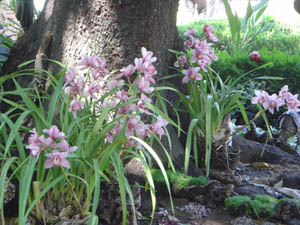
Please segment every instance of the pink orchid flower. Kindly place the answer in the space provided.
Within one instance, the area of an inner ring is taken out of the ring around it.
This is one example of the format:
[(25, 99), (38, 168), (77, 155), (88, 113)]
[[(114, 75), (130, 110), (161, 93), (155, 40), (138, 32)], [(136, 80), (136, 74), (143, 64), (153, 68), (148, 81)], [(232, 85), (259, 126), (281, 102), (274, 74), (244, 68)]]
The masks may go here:
[(81, 69), (86, 69), (90, 67), (91, 67), (92, 63), (92, 58), (91, 56), (83, 55), (81, 56), (81, 60), (78, 64), (78, 67), (79, 65)]
[(185, 47), (187, 48), (191, 48), (195, 46), (196, 42), (196, 40), (193, 36), (189, 36), (189, 39), (184, 42)]
[(51, 159), (46, 160), (44, 167), (47, 169), (53, 167), (57, 167), (61, 166), (66, 168), (70, 168), (70, 165), (67, 159), (65, 158), (68, 156), (69, 152), (64, 152), (54, 151), (51, 153), (45, 155), (49, 158)]
[(187, 62), (187, 57), (185, 56), (179, 56), (178, 59), (174, 64), (175, 67), (183, 67)]
[(194, 28), (188, 28), (188, 31), (183, 34), (188, 37), (190, 36), (195, 37), (195, 32)]
[(60, 142), (60, 145), (59, 146), (62, 151), (66, 152), (71, 153), (77, 150), (77, 146), (73, 146), (69, 148), (69, 146), (68, 142), (64, 139)]
[(77, 112), (80, 112), (84, 104), (84, 103), (79, 101), (75, 99), (73, 99), (70, 104), (69, 112), (72, 112), (74, 118), (77, 118)]
[(44, 149), (50, 148), (53, 147), (53, 141), (56, 140), (51, 137), (45, 138), (44, 135), (41, 135), (39, 138), (39, 145)]
[(106, 60), (101, 58), (97, 56), (92, 56), (90, 60), (91, 64), (91, 67), (98, 70), (104, 71), (106, 66)]
[(52, 140), (61, 139), (67, 138), (66, 137), (66, 135), (58, 129), (56, 125), (54, 125), (49, 129), (44, 129), (43, 132), (48, 134), (51, 139), (52, 137)]
[(138, 109), (139, 109), (141, 113), (148, 113), (146, 114), (150, 113), (149, 108), (148, 110), (147, 106), (145, 106), (144, 102), (150, 103), (153, 101), (145, 95), (143, 94), (141, 94), (141, 97), (137, 104), (138, 105)]
[(107, 142), (111, 143), (113, 142), (113, 138), (119, 134), (121, 130), (121, 128), (119, 127), (115, 127), (113, 128), (108, 132), (106, 140), (107, 140)]
[(203, 31), (207, 34), (209, 39), (215, 42), (219, 41), (217, 40), (219, 39), (215, 37), (213, 31), (214, 27), (212, 26), (206, 25), (204, 26), (203, 27)]
[(126, 77), (130, 77), (135, 71), (135, 66), (134, 66), (131, 64), (126, 67), (123, 67), (120, 71), (121, 73), (117, 75), (117, 78), (120, 78), (124, 76)]
[(144, 70), (143, 63), (144, 65), (143, 58), (135, 58), (134, 63), (135, 61), (135, 66), (136, 70), (140, 73), (143, 73), (143, 68)]
[(151, 57), (153, 56), (153, 52), (149, 51), (148, 52), (144, 46), (143, 48), (142, 46), (141, 51), (143, 58), (143, 62), (147, 62), (152, 63), (156, 61), (158, 59), (155, 57)]
[(128, 114), (128, 113), (136, 111), (136, 106), (132, 104), (128, 104), (124, 106), (123, 106), (118, 109), (118, 115), (121, 115)]
[(130, 136), (134, 135), (134, 130), (138, 128), (139, 128), (139, 124), (137, 119), (133, 118), (132, 118), (128, 121), (127, 126), (125, 132), (126, 136)]
[(30, 150), (30, 154), (35, 157), (36, 156), (38, 157), (41, 151), (40, 147), (36, 144), (34, 143), (30, 144), (29, 146), (25, 146), (27, 147), (25, 148)]
[(35, 128), (33, 128), (33, 130), (29, 133), (33, 133), (29, 136), (28, 141), (29, 146), (31, 144), (38, 144), (39, 142), (39, 137), (37, 133)]
[(154, 91), (154, 88), (152, 87), (150, 87), (150, 83), (149, 80), (145, 79), (145, 77), (141, 77), (137, 80), (139, 81), (137, 82), (139, 90), (146, 93), (150, 93)]
[(93, 98), (98, 98), (94, 95), (100, 92), (101, 88), (102, 87), (98, 84), (94, 82), (91, 82), (91, 83), (88, 88), (88, 94)]
[(214, 61), (217, 61), (219, 58), (215, 55), (214, 50), (215, 49), (209, 49), (208, 54), (208, 55), (210, 58), (211, 59)]
[(213, 32), (208, 32), (210, 33), (207, 33), (209, 39), (214, 42), (218, 42), (220, 40), (216, 37), (215, 36)]
[(154, 81), (153, 76), (157, 74), (157, 70), (156, 69), (153, 65), (148, 62), (146, 62), (143, 64), (144, 70), (143, 68), (144, 74), (144, 76), (146, 80), (148, 80), (154, 84), (155, 84), (155, 79)]
[(124, 80), (112, 80), (107, 83), (108, 90), (111, 90), (118, 87), (122, 86), (124, 84)]
[(298, 94), (294, 95), (291, 94), (291, 96), (289, 96), (286, 98), (286, 102), (288, 109), (288, 110), (299, 111), (298, 107), (300, 106), (300, 101), (298, 99)]
[(279, 96), (286, 100), (287, 99), (292, 97), (293, 96), (292, 93), (291, 94), (288, 90), (288, 85), (284, 85), (286, 86), (283, 86), (279, 92)]
[(192, 80), (201, 80), (202, 78), (202, 76), (198, 73), (200, 69), (200, 67), (194, 67), (196, 68), (190, 67), (186, 70), (182, 70), (182, 74), (184, 74), (185, 75), (182, 82), (185, 83), (187, 83)]
[(158, 116), (157, 121), (155, 123), (148, 125), (148, 128), (154, 133), (158, 135), (161, 140), (162, 135), (166, 132), (162, 129), (168, 125), (168, 122), (160, 116)]
[(100, 70), (93, 69), (92, 72), (91, 72), (94, 79), (94, 80), (98, 80), (99, 78), (103, 78), (105, 75), (104, 71), (100, 71)]
[(66, 83), (66, 84), (73, 83), (75, 83), (76, 73), (77, 73), (76, 69), (72, 67), (68, 73), (67, 72), (64, 79)]
[(116, 93), (116, 97), (122, 101), (125, 102), (131, 99), (129, 98), (128, 93), (128, 92), (124, 90), (121, 90)]
[(251, 99), (252, 104), (257, 104), (262, 105), (265, 109), (267, 106), (267, 99), (269, 98), (269, 94), (265, 91), (255, 90), (255, 92), (256, 96)]
[(277, 110), (278, 110), (280, 106), (284, 105), (284, 101), (283, 99), (278, 97), (276, 94), (273, 94), (266, 99), (266, 103), (264, 108), (268, 110), (269, 110), (269, 112), (273, 114), (274, 113), (274, 109), (277, 108)]

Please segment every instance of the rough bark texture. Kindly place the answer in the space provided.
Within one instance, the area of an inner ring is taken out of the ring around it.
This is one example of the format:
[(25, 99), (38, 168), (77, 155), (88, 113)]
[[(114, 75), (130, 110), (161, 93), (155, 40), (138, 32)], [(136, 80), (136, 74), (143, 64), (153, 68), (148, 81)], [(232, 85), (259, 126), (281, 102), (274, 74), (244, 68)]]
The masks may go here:
[(176, 17), (178, 5), (178, 0), (145, 0), (143, 1), (136, 0), (48, 0), (39, 18), (12, 50), (11, 56), (3, 70), (7, 73), (15, 71), (17, 64), (25, 60), (34, 58), (41, 41), (42, 34), (47, 30), (54, 32), (50, 58), (71, 64), (76, 62), (82, 54), (95, 55), (100, 55), (106, 59), (111, 68), (118, 68), (133, 62), (134, 58), (140, 56), (140, 48), (143, 46), (152, 51), (159, 61), (156, 64), (158, 71), (162, 74), (168, 73), (168, 64), (170, 65), (171, 54), (167, 52), (168, 49), (173, 48), (177, 38)]
[[(134, 58), (141, 56), (140, 49), (144, 46), (149, 50), (154, 52), (154, 56), (158, 58), (155, 64), (158, 73), (158, 77), (169, 73), (169, 67), (174, 61), (174, 57), (167, 49), (182, 49), (182, 43), (179, 37), (176, 26), (176, 21), (178, 5), (178, 0), (78, 0), (47, 0), (43, 11), (38, 19), (30, 28), (11, 51), (11, 55), (3, 68), (4, 74), (12, 73), (17, 70), (17, 65), (27, 60), (34, 59), (40, 45), (44, 33), (49, 30), (53, 33), (52, 42), (47, 57), (72, 65), (77, 62), (81, 55), (85, 54), (90, 55), (97, 55), (105, 58), (110, 69), (119, 69), (123, 66), (134, 62)], [(51, 64), (48, 68), (51, 72), (56, 73), (59, 69), (57, 65)], [(22, 84), (25, 88), (31, 80), (30, 76), (22, 80)], [(14, 89), (12, 83), (6, 82), (5, 89), (10, 90)], [(169, 93), (165, 96), (174, 102), (175, 96)], [(5, 112), (8, 108), (2, 105), (0, 111)], [(181, 82), (176, 84), (180, 86)]]

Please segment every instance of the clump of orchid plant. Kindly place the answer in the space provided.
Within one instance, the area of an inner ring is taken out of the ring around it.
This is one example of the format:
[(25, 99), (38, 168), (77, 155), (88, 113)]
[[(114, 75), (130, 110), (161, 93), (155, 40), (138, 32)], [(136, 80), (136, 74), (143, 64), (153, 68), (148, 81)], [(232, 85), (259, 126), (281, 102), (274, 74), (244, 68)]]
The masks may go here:
[[(99, 198), (93, 197), (100, 189), (100, 178), (109, 182), (111, 178), (119, 180), (121, 200), (125, 200), (124, 195), (131, 193), (122, 163), (123, 158), (140, 157), (145, 169), (150, 171), (149, 161), (152, 156), (164, 172), (164, 166), (155, 152), (147, 143), (154, 137), (158, 142), (165, 133), (165, 129), (169, 122), (168, 116), (151, 103), (153, 94), (159, 95), (154, 86), (157, 72), (153, 63), (157, 60), (150, 51), (143, 47), (141, 51), (143, 57), (134, 59), (134, 64), (128, 65), (113, 73), (106, 68), (106, 61), (100, 57), (83, 55), (79, 63), (70, 69), (58, 82), (63, 94), (57, 95), (62, 103), (58, 110), (60, 114), (57, 121), (57, 126), (52, 126), (48, 129), (43, 129), (44, 124), (33, 129), (29, 138), (27, 148), (30, 152), (31, 156), (36, 158), (38, 163), (37, 177), (42, 186), (52, 185), (54, 195), (56, 200), (66, 196), (68, 200), (73, 198), (75, 202), (71, 201), (80, 211), (82, 217), (89, 215), (91, 201), (94, 201), (93, 213), (95, 216)], [(126, 208), (123, 208), (123, 223), (126, 220)], [(76, 143), (76, 146), (70, 147), (71, 143)], [(168, 180), (165, 174), (166, 183), (168, 187)], [(122, 207), (126, 207), (126, 202), (124, 201)], [(150, 185), (152, 178), (148, 176)], [(152, 184), (150, 192), (154, 191)], [(51, 104), (56, 107), (57, 102)], [(47, 175), (45, 169), (49, 169)], [(59, 173), (60, 169), (64, 174)], [(146, 150), (149, 154), (144, 154)], [(65, 186), (67, 180), (68, 187)]]
[(184, 43), (185, 47), (185, 52), (171, 51), (177, 55), (177, 61), (173, 64), (181, 77), (182, 75), (182, 83), (187, 84), (188, 96), (178, 93), (180, 98), (182, 101), (185, 108), (189, 113), (191, 121), (188, 133), (187, 142), (187, 147), (188, 151), (186, 155), (185, 164), (185, 171), (187, 171), (189, 162), (190, 150), (193, 142), (194, 148), (194, 155), (196, 167), (198, 164), (198, 150), (197, 143), (202, 143), (201, 148), (205, 148), (205, 164), (207, 175), (209, 174), (210, 154), (211, 154), (212, 144), (217, 145), (222, 122), (225, 115), (238, 106), (238, 100), (240, 93), (232, 91), (229, 87), (229, 85), (226, 86), (218, 75), (209, 67), (213, 62), (218, 60), (218, 58), (215, 54), (213, 46), (213, 42), (217, 42), (218, 38), (213, 34), (213, 26), (204, 25), (203, 28), (203, 33), (200, 38), (196, 37), (194, 29), (190, 27), (188, 31), (183, 34), (188, 38)]
[[(153, 64), (157, 59), (154, 57), (152, 52), (143, 47), (141, 51), (143, 57), (134, 59), (135, 65), (131, 64), (122, 68), (119, 73), (113, 74), (107, 69), (105, 60), (95, 56), (82, 56), (81, 61), (78, 63), (77, 68), (71, 68), (65, 77), (64, 92), (72, 98), (69, 110), (73, 115), (76, 120), (78, 114), (86, 104), (87, 107), (93, 101), (97, 101), (105, 93), (113, 93), (104, 99), (100, 107), (106, 107), (115, 108), (117, 112), (113, 112), (105, 119), (108, 121), (116, 120), (115, 125), (108, 133), (106, 141), (112, 143), (114, 139), (121, 131), (125, 126), (125, 134), (128, 139), (126, 146), (133, 146), (135, 142), (130, 137), (134, 135), (141, 139), (149, 137), (154, 133), (161, 138), (164, 133), (164, 129), (168, 122), (160, 116), (155, 115), (146, 105), (152, 103), (151, 96), (155, 88), (151, 86), (156, 83), (154, 77), (157, 73)], [(157, 119), (152, 123), (147, 123), (142, 120), (143, 115), (150, 115)], [(136, 74), (136, 80), (132, 83), (130, 78)], [(91, 73), (92, 76), (83, 76), (87, 73)], [(124, 82), (124, 78), (127, 79), (127, 83)]]

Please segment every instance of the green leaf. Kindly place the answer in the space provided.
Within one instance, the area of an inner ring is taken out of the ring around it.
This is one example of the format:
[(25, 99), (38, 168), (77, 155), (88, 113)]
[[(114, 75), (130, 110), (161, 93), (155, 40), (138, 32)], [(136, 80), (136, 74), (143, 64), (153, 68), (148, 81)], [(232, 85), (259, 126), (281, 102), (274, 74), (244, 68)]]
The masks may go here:
[(125, 182), (126, 179), (124, 173), (124, 168), (122, 167), (122, 163), (120, 159), (118, 154), (114, 152), (111, 156), (114, 168), (115, 168), (116, 173), (118, 181), (119, 188), (121, 200), (122, 206), (122, 224), (125, 225), (126, 225), (127, 219), (127, 209), (126, 198), (126, 194), (125, 189), (126, 191)]
[(211, 128), (212, 122), (211, 112), (213, 99), (211, 95), (209, 95), (208, 94), (206, 103), (205, 122), (206, 133), (205, 138), (206, 145), (205, 154), (205, 162), (206, 174), (207, 178), (209, 176), (210, 162), (211, 155), (212, 141), (212, 132)]
[[(194, 130), (196, 126), (199, 121), (199, 119), (193, 119), (190, 123), (188, 130), (186, 144), (185, 150), (185, 154), (184, 169), (185, 175), (187, 175), (189, 163), (190, 155), (192, 144), (192, 139)], [(197, 160), (196, 158), (195, 160)]]
[(44, 124), (46, 127), (50, 127), (51, 124), (47, 121), (46, 122), (45, 118), (43, 114), (41, 114), (40, 110), (35, 104), (28, 96), (23, 89), (14, 78), (13, 80), (14, 82), (20, 95), (22, 98), (28, 109), (31, 109), (39, 118)]
[(245, 17), (243, 19), (243, 28), (245, 29), (247, 25), (248, 21), (248, 20), (251, 16), (253, 12), (252, 9), (251, 3), (250, 0), (248, 2), (248, 4)]
[[(171, 195), (171, 190), (170, 185), (167, 174), (163, 165), (159, 157), (155, 151), (145, 142), (139, 138), (133, 136), (129, 137), (135, 140), (141, 144), (151, 155), (155, 160), (159, 167), (163, 175), (166, 182), (166, 184), (170, 197)], [(174, 207), (172, 199), (170, 199), (171, 208), (173, 213), (174, 213)]]
[(17, 160), (17, 157), (12, 157), (8, 159), (7, 159), (4, 164), (2, 168), (1, 167), (0, 182), (0, 211), (3, 216), (3, 207), (4, 195), (5, 191), (4, 191), (7, 184), (6, 183), (6, 179), (8, 170), (13, 162)]
[(64, 73), (60, 73), (60, 78), (58, 83), (55, 89), (55, 91), (52, 97), (50, 102), (50, 106), (48, 112), (47, 120), (51, 125), (54, 117), (55, 109), (57, 105), (62, 105), (59, 107), (63, 107), (63, 105), (59, 104), (58, 104), (59, 100), (59, 96), (62, 90), (62, 88), (64, 81)]
[(92, 212), (91, 217), (90, 217), (88, 225), (92, 225), (95, 224), (94, 219), (96, 217), (98, 221), (98, 217), (96, 216), (96, 212), (100, 198), (100, 175), (101, 177), (99, 170), (99, 164), (97, 160), (95, 159), (93, 159), (93, 167), (95, 175), (94, 174), (95, 181), (95, 185), (93, 197)]
[(43, 189), (37, 197), (33, 200), (29, 206), (23, 219), (25, 219), (25, 223), (31, 211), (44, 195), (53, 187), (57, 184), (64, 179), (64, 175), (61, 175), (55, 179)]
[(262, 0), (254, 6), (253, 7), (253, 12), (257, 11), (258, 10), (266, 4), (268, 4), (269, 0)]
[[(11, 130), (11, 131), (9, 135), (8, 139), (6, 143), (6, 147), (5, 150), (4, 155), (6, 155), (10, 148), (14, 140), (16, 140), (19, 136), (19, 132), (20, 126), (21, 126), (23, 121), (31, 111), (29, 110), (22, 113), (17, 120), (15, 124), (4, 114), (2, 115), (3, 117), (7, 122)], [(25, 160), (26, 156), (23, 147), (23, 151), (19, 152), (22, 160)]]
[[(31, 158), (28, 163), (29, 164), (24, 165), (21, 171), (21, 173), (19, 183), (19, 205), (18, 220), (18, 224), (21, 225), (25, 225), (27, 221), (27, 218), (28, 214), (26, 217), (25, 211), (27, 207), (27, 200), (30, 194), (30, 187), (32, 180), (34, 170), (35, 166), (36, 158)], [(34, 206), (33, 204), (32, 209)]]

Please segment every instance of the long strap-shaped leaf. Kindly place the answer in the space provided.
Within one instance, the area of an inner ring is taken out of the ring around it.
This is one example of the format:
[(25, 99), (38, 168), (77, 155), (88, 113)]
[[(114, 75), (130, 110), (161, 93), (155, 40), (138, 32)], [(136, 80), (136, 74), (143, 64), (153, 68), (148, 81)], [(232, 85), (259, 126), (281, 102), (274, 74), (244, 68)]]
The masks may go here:
[[(3, 210), (3, 203), (5, 190), (6, 184), (6, 178), (8, 170), (11, 164), (18, 158), (14, 157), (11, 157), (13, 158), (10, 158), (5, 162), (1, 171), (0, 180), (0, 209), (1, 217), (0, 224), (2, 219), (4, 219)], [(5, 221), (2, 221), (2, 223), (3, 225)]]
[(187, 175), (189, 163), (190, 155), (192, 144), (192, 136), (194, 129), (197, 124), (199, 120), (200, 119), (193, 119), (190, 123), (188, 130), (187, 137), (187, 141), (185, 150), (185, 154), (184, 169), (185, 174)]
[(208, 177), (209, 175), (210, 163), (211, 153), (212, 139), (212, 135), (211, 127), (212, 121), (211, 113), (213, 105), (212, 106), (213, 99), (214, 98), (210, 95), (207, 96), (206, 108), (206, 112), (205, 121), (206, 125), (205, 126), (206, 130), (205, 141), (206, 143), (205, 158), (206, 176)]

